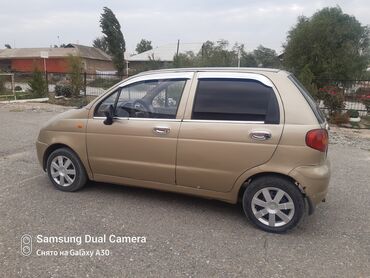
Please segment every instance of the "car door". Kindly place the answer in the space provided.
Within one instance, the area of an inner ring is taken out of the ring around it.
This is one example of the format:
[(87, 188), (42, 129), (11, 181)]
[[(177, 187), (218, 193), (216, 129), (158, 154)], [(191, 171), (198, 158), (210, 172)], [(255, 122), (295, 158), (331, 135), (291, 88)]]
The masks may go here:
[(177, 155), (176, 180), (179, 185), (221, 192), (227, 192), (231, 190), (238, 177), (247, 170), (265, 163), (272, 157), (281, 136), (283, 128), (283, 110), (280, 98), (271, 81), (261, 74), (245, 73), (199, 72), (190, 93), (188, 103), (179, 136)]
[[(175, 184), (175, 170), (176, 148), (178, 134), (185, 107), (184, 100), (188, 95), (193, 72), (184, 72), (182, 73), (152, 74), (131, 79), (120, 86), (101, 100), (92, 108), (87, 128), (87, 149), (90, 166), (96, 180), (106, 180), (110, 177), (119, 177), (171, 184)], [(109, 125), (104, 124), (105, 118), (104, 114), (111, 105), (114, 111), (114, 119), (113, 124)]]

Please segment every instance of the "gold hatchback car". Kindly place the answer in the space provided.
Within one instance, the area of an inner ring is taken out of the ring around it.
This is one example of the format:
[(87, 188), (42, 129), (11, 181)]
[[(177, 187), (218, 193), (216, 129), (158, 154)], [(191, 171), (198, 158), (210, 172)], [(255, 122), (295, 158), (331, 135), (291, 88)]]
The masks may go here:
[(86, 106), (63, 113), (50, 120), (41, 130), (37, 142), (37, 153), (41, 165), (56, 188), (65, 191), (76, 191), (85, 185), (87, 180), (136, 186), (194, 195), (234, 203), (241, 201), (245, 213), (255, 225), (266, 231), (280, 233), (295, 227), (306, 212), (312, 213), (316, 204), (325, 200), (330, 176), (330, 166), (327, 158), (328, 136), (326, 120), (307, 91), (292, 74), (282, 70), (246, 68), (197, 68), (193, 69), (174, 69), (145, 72), (122, 81)]

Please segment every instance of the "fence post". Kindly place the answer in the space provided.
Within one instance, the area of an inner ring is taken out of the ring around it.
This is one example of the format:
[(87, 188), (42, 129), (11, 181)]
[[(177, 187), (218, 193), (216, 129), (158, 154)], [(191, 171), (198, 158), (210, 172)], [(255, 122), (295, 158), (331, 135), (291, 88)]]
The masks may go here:
[(84, 72), (84, 97), (86, 98), (87, 84), (87, 74), (88, 73)]
[(48, 95), (49, 93), (49, 88), (48, 77), (48, 73), (49, 72), (45, 71), (45, 75), (46, 87), (46, 91)]
[(17, 98), (15, 90), (15, 83), (14, 72), (11, 76), (11, 84), (12, 92), (14, 96), (14, 99), (17, 100)]

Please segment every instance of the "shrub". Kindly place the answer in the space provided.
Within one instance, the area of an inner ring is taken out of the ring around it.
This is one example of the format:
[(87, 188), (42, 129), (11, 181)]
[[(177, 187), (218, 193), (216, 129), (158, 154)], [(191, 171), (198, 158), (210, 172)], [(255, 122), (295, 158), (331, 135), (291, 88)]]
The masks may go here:
[(365, 106), (368, 112), (370, 112), (370, 93), (369, 95), (365, 95), (361, 96), (361, 101)]
[(340, 113), (341, 110), (345, 107), (344, 100), (344, 96), (342, 91), (336, 86), (326, 86), (324, 87), (319, 89), (319, 95), (323, 97), (322, 98), (324, 102), (325, 107), (329, 110), (329, 115), (330, 117), (336, 114)]
[(56, 85), (54, 90), (55, 92), (55, 96), (61, 96), (63, 95), (63, 91), (62, 88), (63, 90), (63, 85)]
[(83, 65), (82, 60), (80, 56), (75, 56), (69, 55), (68, 62), (69, 62), (70, 72), (71, 90), (73, 95), (77, 97), (80, 95), (80, 91), (82, 90), (83, 86), (83, 75), (82, 71), (83, 69)]
[(18, 85), (16, 86), (15, 86), (14, 90), (17, 91), (22, 91), (22, 87)]
[(331, 117), (329, 121), (330, 121), (330, 123), (339, 125), (348, 123), (349, 121), (349, 117), (347, 113), (334, 113)]
[(67, 98), (68, 98), (72, 97), (73, 93), (73, 89), (71, 85), (68, 84), (66, 85), (61, 86), (61, 95), (62, 95)]
[(351, 109), (347, 111), (347, 113), (350, 119), (351, 118), (358, 118), (359, 116), (359, 112), (357, 110)]
[(47, 95), (47, 86), (43, 76), (41, 72), (37, 69), (36, 68), (32, 74), (32, 78), (28, 83), (31, 89), (30, 88), (33, 97), (39, 98), (44, 97)]
[(6, 91), (5, 86), (5, 80), (4, 76), (0, 76), (0, 93), (2, 93)]

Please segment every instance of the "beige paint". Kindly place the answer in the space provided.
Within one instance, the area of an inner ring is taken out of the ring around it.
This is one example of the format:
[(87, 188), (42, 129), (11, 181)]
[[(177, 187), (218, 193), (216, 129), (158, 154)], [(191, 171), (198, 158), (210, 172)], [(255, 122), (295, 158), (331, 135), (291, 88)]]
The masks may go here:
[[(74, 110), (58, 115), (41, 129), (37, 144), (37, 151), (40, 162), (44, 168), (45, 156), (55, 144), (62, 144), (71, 148), (80, 158), (91, 180), (151, 188), (194, 195), (236, 203), (240, 189), (253, 175), (267, 173), (277, 173), (291, 177), (315, 205), (325, 198), (330, 176), (330, 169), (326, 154), (307, 147), (305, 143), (305, 134), (312, 129), (321, 128), (309, 106), (302, 95), (288, 79), (286, 71), (242, 68), (238, 69), (216, 69), (177, 69), (147, 72), (126, 80), (108, 90), (106, 94), (98, 98), (84, 108)], [(274, 85), (274, 90), (278, 100), (281, 113), (281, 124), (273, 125), (247, 122), (191, 121), (191, 113), (197, 82), (197, 73), (201, 71), (227, 73), (234, 72), (259, 74), (269, 79)], [(176, 118), (172, 120), (158, 119), (118, 119), (110, 126), (103, 125), (103, 118), (93, 118), (93, 112), (97, 104), (104, 98), (115, 91), (118, 86), (123, 86), (137, 78), (144, 79), (156, 74), (160, 75), (193, 71), (196, 75), (186, 83)], [(249, 133), (255, 130), (269, 130), (273, 137), (267, 141), (256, 141), (251, 139)], [(166, 135), (158, 135), (152, 132), (155, 127), (170, 127), (170, 133)]]

